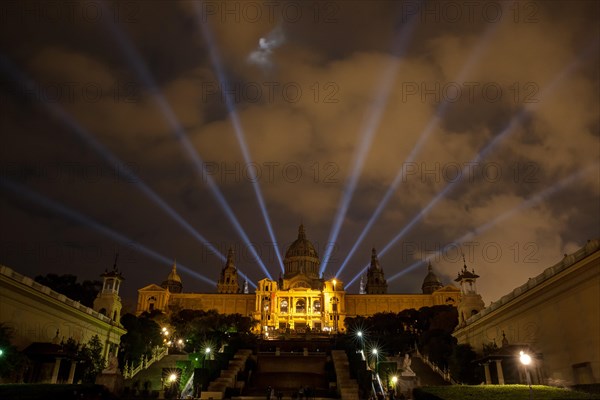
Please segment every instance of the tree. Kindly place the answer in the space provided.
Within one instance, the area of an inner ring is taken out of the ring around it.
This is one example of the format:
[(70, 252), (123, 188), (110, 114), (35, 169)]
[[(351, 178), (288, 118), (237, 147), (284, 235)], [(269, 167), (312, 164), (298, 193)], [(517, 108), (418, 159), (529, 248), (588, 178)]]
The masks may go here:
[(476, 355), (471, 346), (467, 344), (459, 344), (455, 346), (449, 359), (449, 369), (453, 378), (460, 382), (470, 384), (476, 384), (481, 382), (481, 378), (479, 375), (479, 369), (474, 362)]
[(41, 284), (49, 287), (53, 290), (64, 295), (69, 298), (75, 300), (88, 307), (93, 307), (94, 300), (102, 288), (102, 282), (95, 280), (86, 280), (81, 283), (77, 282), (77, 276), (68, 274), (60, 275), (51, 273), (44, 276), (40, 275), (34, 278), (35, 281)]
[(215, 310), (207, 310), (209, 311), (197, 310), (183, 309), (171, 316), (170, 324), (173, 326), (178, 337), (185, 339), (186, 347), (186, 351), (191, 352), (200, 350), (207, 346), (214, 348), (220, 348), (222, 344), (230, 342), (230, 338), (233, 336), (237, 337), (236, 343), (239, 345), (247, 341), (245, 336), (251, 336), (252, 329), (256, 323), (252, 318), (244, 316), (240, 314), (220, 314)]
[(78, 358), (81, 360), (83, 369), (82, 380), (85, 383), (94, 383), (96, 377), (105, 367), (105, 361), (102, 355), (103, 351), (103, 347), (98, 335), (94, 335), (87, 344), (84, 344), (78, 352)]
[(0, 322), (0, 378), (7, 378), (10, 380), (15, 380), (27, 362), (27, 358), (19, 352), (15, 346), (10, 342), (13, 335), (13, 329)]
[(157, 346), (162, 345), (162, 339), (159, 325), (154, 320), (143, 315), (138, 317), (129, 313), (122, 316), (120, 322), (128, 332), (121, 337), (121, 350), (119, 354), (119, 362), (121, 366), (125, 366), (125, 362), (132, 362), (137, 363), (145, 354), (149, 359), (152, 355), (152, 350)]

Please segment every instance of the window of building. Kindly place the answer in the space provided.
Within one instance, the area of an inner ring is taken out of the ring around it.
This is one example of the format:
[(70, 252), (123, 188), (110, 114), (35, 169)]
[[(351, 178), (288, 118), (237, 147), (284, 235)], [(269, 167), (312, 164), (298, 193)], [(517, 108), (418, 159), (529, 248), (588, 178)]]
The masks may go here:
[(296, 302), (296, 312), (299, 313), (304, 313), (306, 309), (306, 302), (302, 299), (301, 299)]
[(321, 310), (321, 304), (320, 300), (315, 300), (313, 303), (313, 308), (314, 312), (320, 312)]
[(280, 311), (283, 313), (287, 313), (288, 311), (288, 301), (286, 299), (282, 299), (280, 305)]

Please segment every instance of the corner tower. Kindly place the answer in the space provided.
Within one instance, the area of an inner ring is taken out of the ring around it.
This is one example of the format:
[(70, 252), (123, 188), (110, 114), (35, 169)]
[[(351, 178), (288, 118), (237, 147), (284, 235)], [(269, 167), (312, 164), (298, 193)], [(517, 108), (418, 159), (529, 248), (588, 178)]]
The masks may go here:
[(429, 262), (428, 269), (428, 273), (425, 278), (422, 285), (422, 294), (431, 294), (437, 290), (443, 287), (442, 283), (435, 273), (433, 272), (431, 262)]
[(168, 289), (172, 293), (181, 293), (183, 288), (181, 279), (176, 270), (176, 261), (174, 261), (171, 272), (169, 274), (166, 280), (162, 282), (161, 287)]

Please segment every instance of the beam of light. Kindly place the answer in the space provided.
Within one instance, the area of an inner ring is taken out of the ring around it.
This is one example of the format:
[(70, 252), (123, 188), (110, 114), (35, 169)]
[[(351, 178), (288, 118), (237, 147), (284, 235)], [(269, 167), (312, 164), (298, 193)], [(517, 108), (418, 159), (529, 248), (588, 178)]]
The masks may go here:
[[(204, 179), (217, 203), (224, 212), (238, 234), (242, 239), (257, 262), (265, 274), (271, 279), (271, 275), (253, 245), (227, 201), (210, 174), (205, 173), (204, 167), (204, 163), (187, 136), (185, 130), (177, 118), (171, 107), (162, 94), (151, 73), (139, 54), (130, 41), (116, 24), (114, 20), (108, 19), (108, 23), (109, 29), (120, 49), (129, 63), (141, 77), (146, 87), (150, 92), (155, 103), (161, 111), (170, 127), (173, 134), (194, 166), (196, 173)], [(105, 4), (101, 2), (102, 7), (108, 12)]]
[(503, 213), (487, 223), (483, 224), (451, 242), (438, 251), (427, 256), (424, 260), (420, 260), (387, 279), (388, 283), (402, 276), (418, 267), (427, 263), (441, 254), (443, 254), (451, 248), (471, 240), (518, 213), (535, 206), (539, 204), (554, 194), (564, 189), (576, 181), (591, 173), (597, 173), (600, 163), (596, 163), (568, 176), (552, 186), (543, 190), (523, 201), (515, 207)]
[[(207, 23), (202, 23), (202, 13), (199, 2), (193, 2), (203, 34), (206, 43), (209, 49), (209, 56), (214, 69), (217, 74), (221, 91), (224, 96), (226, 104), (234, 131), (245, 161), (246, 165), (254, 165), (250, 153), (245, 137), (241, 122), (235, 106), (232, 100), (230, 91), (226, 90), (228, 86), (228, 81), (225, 75), (221, 60), (216, 47), (214, 39)], [(281, 271), (284, 272), (284, 267), (279, 248), (260, 187), (259, 180), (253, 168), (249, 168), (250, 180), (274, 249)], [(278, 36), (270, 41), (264, 46), (271, 46), (280, 45), (283, 40), (281, 32)]]
[[(355, 190), (365, 161), (369, 152), (375, 134), (380, 125), (381, 119), (387, 104), (389, 96), (393, 88), (403, 56), (409, 44), (418, 21), (414, 15), (401, 27), (393, 41), (392, 59), (383, 73), (377, 87), (374, 100), (369, 110), (368, 115), (360, 129), (360, 138), (351, 162), (349, 175), (346, 180), (327, 243), (332, 244), (336, 242)], [(335, 246), (329, 244), (325, 250), (320, 269), (320, 276), (324, 274)]]
[[(23, 186), (4, 178), (0, 178), (0, 187), (4, 190), (9, 191), (23, 198), (52, 212), (76, 223), (91, 229), (117, 242), (126, 246), (132, 246), (134, 250), (164, 264), (171, 264), (172, 260), (153, 250), (102, 224), (76, 211), (69, 208), (64, 205), (42, 195)], [(192, 276), (205, 282), (215, 286), (216, 282), (179, 263), (177, 267)]]
[[(537, 108), (543, 98), (548, 97), (566, 77), (575, 71), (584, 60), (595, 53), (596, 48), (599, 40), (595, 40), (573, 61), (560, 71), (548, 85), (540, 92), (539, 101), (536, 103), (529, 103), (510, 120), (506, 127), (491, 140), (470, 162), (466, 163), (458, 178), (449, 184), (440, 192), (420, 211), (416, 214), (413, 218), (393, 239), (389, 241), (379, 253), (379, 257), (381, 257), (421, 220), (429, 211), (433, 206), (450, 192), (454, 187), (460, 183), (472, 165), (476, 165), (499, 144), (501, 140), (507, 136), (531, 113)], [(354, 278), (350, 280), (348, 286), (359, 278), (369, 266), (368, 263)]]
[[(581, 178), (587, 174), (593, 172), (597, 173), (600, 164), (595, 164), (568, 176), (554, 185), (521, 202), (518, 206), (503, 213), (492, 220), (476, 228), (457, 239), (452, 241), (439, 251), (430, 255), (423, 260), (417, 261), (401, 271), (387, 279), (388, 282), (392, 281), (417, 268), (428, 263), (428, 261), (440, 254), (442, 254), (452, 247), (472, 239), (477, 236), (482, 234), (493, 227), (517, 213), (534, 206), (540, 203), (550, 196), (568, 186), (575, 181)], [(350, 287), (356, 280), (368, 267), (368, 265), (346, 285)]]
[[(336, 277), (340, 275), (356, 251), (395, 193), (406, 174), (406, 166), (412, 163), (421, 149), (425, 142), (446, 113), (449, 103), (448, 98), (444, 97), (443, 101), (439, 105), (433, 117), (419, 135), (417, 142), (414, 146), (409, 155), (398, 171), (394, 179), (366, 225), (353, 245), (336, 273)], [(464, 82), (472, 68), (480, 58), (488, 43), (491, 37), (497, 30), (497, 25), (493, 25), (486, 32), (475, 48), (471, 53), (468, 60), (463, 66), (457, 77), (453, 82)]]
[[(130, 169), (104, 146), (99, 142), (86, 130), (79, 124), (62, 108), (55, 103), (44, 102), (43, 104), (52, 116), (58, 119), (73, 131), (81, 140), (95, 151), (116, 171), (125, 175), (128, 181), (133, 183), (145, 194), (165, 211), (170, 216), (210, 250), (220, 259), (225, 261), (225, 256), (221, 253), (207, 240), (199, 233), (184, 219), (178, 214), (159, 196), (150, 188)], [(9, 75), (16, 82), (22, 83), (25, 89), (30, 92), (34, 92), (35, 88), (35, 83), (23, 75), (7, 60), (0, 55), (0, 67), (9, 73)]]
[(238, 268), (237, 269), (238, 273), (249, 283), (249, 285), (256, 289), (257, 287), (257, 285), (246, 275)]
[[(96, 139), (90, 132), (85, 129), (68, 113), (56, 103), (52, 102), (42, 102), (49, 114), (58, 119), (77, 135), (80, 140), (90, 147), (108, 164), (117, 172), (126, 176), (128, 182), (132, 183), (152, 201), (156, 204), (164, 211), (175, 221), (221, 260), (225, 261), (226, 257), (202, 235), (196, 230), (180, 215), (171, 207), (155, 192), (145, 183), (123, 162), (119, 159)], [(0, 69), (6, 72), (13, 82), (23, 85), (24, 89), (29, 93), (34, 93), (36, 85), (33, 81), (24, 75), (8, 60), (4, 56), (0, 55)]]

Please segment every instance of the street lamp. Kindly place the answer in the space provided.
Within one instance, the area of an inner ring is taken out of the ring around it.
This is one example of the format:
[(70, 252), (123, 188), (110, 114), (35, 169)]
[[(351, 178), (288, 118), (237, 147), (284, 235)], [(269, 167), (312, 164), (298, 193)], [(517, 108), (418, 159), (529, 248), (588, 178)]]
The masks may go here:
[(395, 398), (396, 392), (396, 387), (398, 380), (398, 378), (395, 374), (393, 377), (392, 375), (391, 381), (393, 385), (393, 392), (392, 392)]
[[(202, 370), (203, 376), (206, 372), (205, 363), (206, 359), (210, 356), (211, 350), (211, 348), (210, 347), (206, 347), (205, 350), (205, 355), (203, 359)], [(209, 376), (208, 373), (207, 376)], [(202, 382), (203, 384), (205, 383), (203, 382)]]
[(356, 334), (356, 335), (358, 338), (360, 345), (360, 349), (362, 353), (364, 350), (363, 333), (361, 330), (358, 330)]
[(532, 398), (532, 389), (530, 373), (528, 367), (531, 363), (532, 359), (530, 355), (522, 351), (520, 351), (520, 355), (519, 359), (520, 361), (523, 365), (525, 369), (526, 373), (527, 382), (529, 386), (529, 399), (531, 400)]
[(378, 352), (377, 348), (373, 348), (371, 352), (374, 358), (374, 368), (376, 373), (378, 373)]

